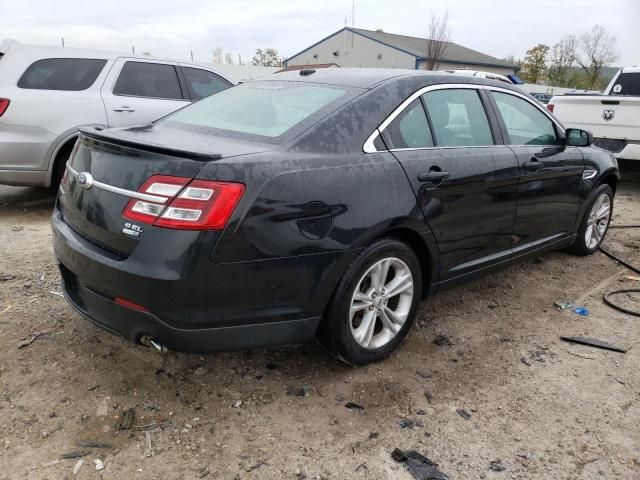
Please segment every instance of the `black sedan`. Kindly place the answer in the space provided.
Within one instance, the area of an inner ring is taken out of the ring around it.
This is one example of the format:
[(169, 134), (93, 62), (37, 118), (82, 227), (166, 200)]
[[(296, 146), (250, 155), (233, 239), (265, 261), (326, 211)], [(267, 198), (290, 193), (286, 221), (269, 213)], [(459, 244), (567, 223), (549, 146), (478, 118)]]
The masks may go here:
[(619, 172), (613, 155), (592, 146), (589, 132), (564, 128), (537, 102), (513, 86), (480, 78), (401, 70), (302, 69), (234, 87), (176, 112), (152, 124), (120, 130), (83, 129), (67, 167), (52, 220), (55, 254), (61, 270), (65, 295), (72, 306), (97, 325), (137, 343), (178, 351), (205, 352), (308, 341), (315, 337), (340, 358), (355, 365), (380, 360), (397, 348), (413, 324), (420, 300), (448, 287), (547, 250), (564, 248), (583, 256), (596, 251), (608, 229)]

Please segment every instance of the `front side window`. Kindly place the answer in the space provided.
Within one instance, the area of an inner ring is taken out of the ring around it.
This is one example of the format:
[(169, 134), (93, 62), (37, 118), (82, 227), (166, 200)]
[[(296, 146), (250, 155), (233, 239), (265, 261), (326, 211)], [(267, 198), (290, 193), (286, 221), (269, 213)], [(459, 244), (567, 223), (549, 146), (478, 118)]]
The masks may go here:
[(442, 147), (471, 146), (480, 146), (493, 145), (494, 141), (484, 107), (477, 92), (472, 89), (445, 89), (426, 92), (423, 96), (432, 124), (437, 146)]
[(176, 69), (173, 65), (143, 62), (126, 61), (121, 71), (113, 91), (114, 95), (119, 95), (165, 99), (183, 99)]
[(490, 92), (494, 98), (501, 116), (505, 125), (509, 138), (509, 143), (513, 145), (554, 145), (558, 143), (555, 129), (552, 121), (542, 112), (536, 107), (530, 103), (514, 95), (497, 92)]
[(342, 103), (350, 90), (346, 87), (298, 82), (263, 81), (247, 83), (228, 89), (206, 98), (174, 113), (162, 120), (189, 128), (199, 128), (214, 129), (223, 135), (227, 133), (233, 136), (249, 135), (262, 137), (266, 140), (278, 137), (322, 111), (326, 112)]
[(433, 147), (434, 145), (427, 119), (422, 103), (417, 99), (401, 112), (399, 116), (394, 119), (385, 130), (388, 139), (393, 149), (408, 148), (418, 148)]
[(209, 96), (215, 94), (232, 86), (231, 83), (212, 72), (196, 68), (188, 67), (182, 67), (185, 78), (191, 93), (192, 100), (196, 101)]
[(65, 58), (54, 58), (52, 59), (45, 59), (37, 61), (30, 65), (18, 82), (17, 87), (25, 89), (53, 90), (64, 91), (79, 91), (88, 89), (96, 80), (107, 60), (99, 59)]

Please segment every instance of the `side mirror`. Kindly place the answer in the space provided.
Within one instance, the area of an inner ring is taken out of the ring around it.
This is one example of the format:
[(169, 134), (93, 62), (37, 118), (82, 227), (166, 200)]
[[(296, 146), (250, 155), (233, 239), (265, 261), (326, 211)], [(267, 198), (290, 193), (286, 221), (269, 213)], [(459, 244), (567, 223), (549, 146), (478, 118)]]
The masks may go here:
[(590, 146), (593, 142), (593, 134), (589, 131), (574, 128), (570, 128), (565, 131), (566, 145), (571, 146), (581, 147)]

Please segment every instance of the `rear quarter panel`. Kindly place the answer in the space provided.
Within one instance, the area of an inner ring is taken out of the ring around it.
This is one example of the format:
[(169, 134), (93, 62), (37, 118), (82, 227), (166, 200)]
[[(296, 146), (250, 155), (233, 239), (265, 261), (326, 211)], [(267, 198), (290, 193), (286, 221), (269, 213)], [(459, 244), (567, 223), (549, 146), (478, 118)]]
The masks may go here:
[(200, 177), (220, 180), (241, 181), (247, 186), (247, 192), (238, 207), (233, 221), (224, 232), (211, 258), (216, 263), (246, 261), (351, 250), (362, 248), (379, 233), (401, 224), (421, 232), (427, 229), (403, 169), (389, 153), (317, 156), (275, 152), (261, 155), (259, 162), (249, 159), (209, 163), (200, 173)]

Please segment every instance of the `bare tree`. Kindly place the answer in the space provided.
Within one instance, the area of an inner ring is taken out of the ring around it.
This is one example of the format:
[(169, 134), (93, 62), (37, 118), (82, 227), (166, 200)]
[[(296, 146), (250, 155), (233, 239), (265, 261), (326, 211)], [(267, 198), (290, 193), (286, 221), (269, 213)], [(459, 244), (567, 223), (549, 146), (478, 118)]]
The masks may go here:
[(564, 87), (568, 85), (568, 75), (572, 66), (574, 65), (576, 57), (576, 37), (572, 35), (565, 35), (551, 49), (549, 59), (548, 79), (550, 84), (556, 86)]
[(441, 59), (443, 58), (448, 46), (450, 39), (449, 17), (448, 10), (446, 10), (442, 17), (438, 17), (433, 11), (428, 28), (428, 37), (426, 43), (425, 68), (428, 70), (437, 70)]
[(618, 57), (618, 51), (616, 45), (616, 38), (608, 34), (605, 28), (601, 25), (597, 25), (588, 33), (582, 34), (577, 43), (577, 50), (576, 61), (587, 76), (587, 84), (589, 89), (593, 89), (596, 85), (603, 67), (615, 61)]

